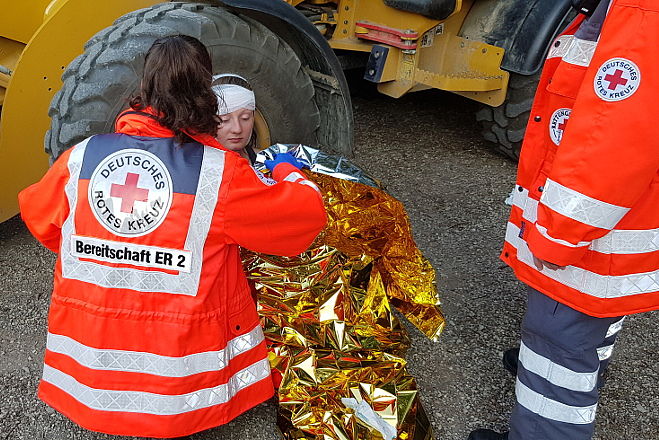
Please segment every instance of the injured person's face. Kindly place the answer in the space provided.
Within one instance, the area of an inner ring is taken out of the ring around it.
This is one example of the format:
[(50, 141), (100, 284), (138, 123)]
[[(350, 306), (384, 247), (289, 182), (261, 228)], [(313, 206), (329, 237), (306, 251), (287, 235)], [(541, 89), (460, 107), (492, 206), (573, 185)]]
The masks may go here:
[(226, 148), (232, 151), (241, 152), (248, 144), (252, 136), (254, 124), (254, 111), (248, 109), (242, 108), (227, 114), (219, 116), (220, 121), (216, 135), (216, 139)]

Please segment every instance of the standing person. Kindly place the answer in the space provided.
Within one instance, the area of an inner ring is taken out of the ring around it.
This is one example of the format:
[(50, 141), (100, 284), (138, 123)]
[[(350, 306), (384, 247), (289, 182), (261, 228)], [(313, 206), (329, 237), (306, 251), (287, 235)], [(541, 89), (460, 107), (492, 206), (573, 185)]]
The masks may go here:
[(223, 424), (274, 395), (264, 338), (239, 257), (239, 246), (266, 253), (290, 256), (304, 251), (324, 226), (327, 218), (317, 189), (292, 177), (299, 174), (286, 156), (273, 160), (275, 185), (265, 185), (241, 156), (226, 150), (215, 140), (217, 100), (211, 89), (212, 64), (206, 48), (197, 40), (183, 35), (158, 39), (146, 55), (140, 94), (130, 102), (132, 109), (119, 115), (115, 134), (92, 136), (64, 153), (40, 181), (19, 194), (22, 217), (35, 238), (58, 254), (50, 312), (43, 376), (39, 386), (39, 398), (85, 428), (110, 434), (164, 438), (183, 436)]
[(652, 0), (601, 0), (590, 17), (582, 15), (552, 45), (538, 88), (520, 160), (513, 205), (501, 258), (513, 268), (517, 277), (528, 286), (528, 307), (522, 325), (522, 338), (517, 365), (516, 404), (510, 420), (510, 433), (500, 434), (488, 429), (471, 432), (470, 440), (498, 439), (521, 440), (583, 440), (592, 438), (598, 398), (598, 377), (610, 358), (614, 341), (625, 315), (659, 309), (659, 141), (652, 118), (659, 82), (659, 66), (656, 62), (656, 48), (659, 43), (659, 3)]

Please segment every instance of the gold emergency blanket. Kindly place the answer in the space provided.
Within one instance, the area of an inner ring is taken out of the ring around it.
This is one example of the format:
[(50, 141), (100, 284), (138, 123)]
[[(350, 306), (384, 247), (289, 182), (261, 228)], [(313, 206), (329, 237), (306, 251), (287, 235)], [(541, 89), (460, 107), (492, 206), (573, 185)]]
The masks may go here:
[(435, 284), (435, 272), (414, 243), (407, 215), (401, 203), (380, 188), (319, 173), (307, 173), (322, 191), (328, 214), (328, 226), (306, 253), (294, 258), (268, 256), (244, 251), (243, 258), (246, 273), (256, 287), (259, 310), (270, 352), (270, 360), (276, 384), (280, 380), (278, 425), (285, 439), (344, 440), (421, 440), (432, 439), (431, 427), (420, 401), (415, 380), (407, 371), (405, 353), (410, 343), (408, 335), (393, 312), (394, 307), (429, 338), (436, 342), (444, 326)]

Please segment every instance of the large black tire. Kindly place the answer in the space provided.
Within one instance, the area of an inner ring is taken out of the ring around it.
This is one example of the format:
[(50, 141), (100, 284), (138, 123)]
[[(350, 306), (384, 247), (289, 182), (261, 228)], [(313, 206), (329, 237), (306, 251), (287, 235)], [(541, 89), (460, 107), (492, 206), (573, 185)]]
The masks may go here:
[(515, 161), (519, 159), (519, 155), (531, 108), (539, 80), (539, 73), (531, 76), (525, 76), (512, 73), (510, 79), (505, 103), (498, 107), (483, 106), (476, 114), (477, 120), (481, 122), (483, 129), (482, 133), (485, 139), (493, 143), (496, 150)]
[(247, 78), (255, 89), (257, 105), (268, 126), (272, 142), (291, 142), (315, 145), (321, 116), (314, 101), (314, 86), (296, 54), (285, 42), (259, 23), (246, 17), (235, 15), (223, 9), (205, 4), (183, 3), (164, 3), (153, 7), (132, 12), (120, 18), (111, 26), (99, 32), (85, 46), (85, 52), (72, 61), (63, 75), (63, 87), (53, 98), (49, 112), (52, 122), (45, 139), (46, 151), (54, 159), (67, 149), (93, 134), (112, 132), (114, 120), (120, 111), (127, 107), (128, 99), (137, 89), (143, 66), (144, 55), (155, 39), (168, 35), (186, 34), (197, 38), (207, 45), (213, 59), (214, 73), (235, 72)]

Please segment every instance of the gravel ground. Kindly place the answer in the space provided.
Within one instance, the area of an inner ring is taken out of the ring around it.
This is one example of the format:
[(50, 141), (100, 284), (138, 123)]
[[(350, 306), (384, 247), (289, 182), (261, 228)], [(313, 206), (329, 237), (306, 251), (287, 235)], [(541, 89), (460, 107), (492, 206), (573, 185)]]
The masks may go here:
[[(498, 258), (508, 209), (503, 202), (514, 182), (514, 164), (492, 152), (480, 137), (473, 119), (474, 104), (439, 92), (421, 92), (396, 101), (382, 96), (356, 97), (357, 145), (356, 161), (385, 184), (393, 195), (406, 204), (419, 246), (436, 267), (448, 325), (440, 343), (430, 343), (412, 328), (413, 346), (407, 359), (422, 391), (421, 397), (435, 429), (435, 439), (464, 440), (471, 429), (482, 427), (504, 430), (514, 397), (514, 380), (500, 366), (501, 351), (516, 343), (525, 301), (524, 290)], [(0, 225), (0, 376), (2, 391), (0, 402), (0, 439), (105, 439), (114, 438), (82, 430), (35, 398), (44, 350), (46, 317), (52, 280), (53, 255), (35, 242), (17, 217)], [(631, 316), (620, 336), (606, 387), (603, 391), (597, 422), (596, 440), (659, 440), (659, 313)], [(226, 426), (189, 437), (194, 440), (217, 439), (278, 440), (273, 402), (266, 403), (240, 417)]]

